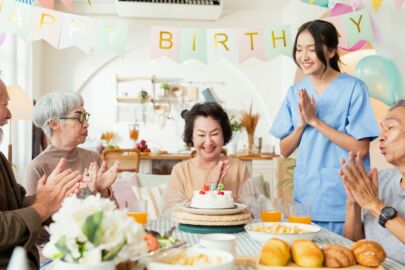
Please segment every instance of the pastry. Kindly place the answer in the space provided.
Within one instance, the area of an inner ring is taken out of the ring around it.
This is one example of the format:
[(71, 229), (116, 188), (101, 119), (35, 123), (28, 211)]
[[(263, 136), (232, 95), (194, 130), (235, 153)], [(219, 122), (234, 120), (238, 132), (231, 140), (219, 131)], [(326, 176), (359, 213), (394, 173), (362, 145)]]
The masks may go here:
[(326, 244), (322, 249), (324, 256), (324, 264), (326, 267), (335, 268), (346, 267), (351, 266), (356, 264), (356, 261), (352, 251), (349, 249), (340, 245), (336, 244)]
[(376, 242), (367, 240), (360, 240), (353, 244), (352, 248), (350, 249), (353, 251), (355, 258), (357, 262), (358, 263), (362, 265), (371, 267), (375, 267), (381, 264), (384, 260), (386, 256), (385, 252), (381, 245)]
[(290, 259), (290, 249), (288, 244), (282, 240), (281, 240), (277, 238), (273, 238), (267, 241), (266, 241), (261, 250), (260, 264), (267, 266), (283, 266), (287, 265)]
[(304, 267), (322, 267), (324, 258), (323, 254), (321, 250), (313, 241), (306, 239), (297, 239), (292, 242), (291, 250), (293, 259), (297, 265)]

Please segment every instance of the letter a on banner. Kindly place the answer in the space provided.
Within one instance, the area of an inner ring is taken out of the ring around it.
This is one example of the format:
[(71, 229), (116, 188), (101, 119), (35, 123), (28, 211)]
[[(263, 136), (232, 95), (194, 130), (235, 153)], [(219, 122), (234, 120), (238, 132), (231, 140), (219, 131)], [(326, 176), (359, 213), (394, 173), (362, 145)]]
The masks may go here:
[(0, 33), (10, 33), (15, 34), (25, 40), (29, 33), (31, 25), (31, 10), (32, 10), (30, 6), (15, 2), (12, 0), (5, 0), (1, 3), (0, 14)]
[(266, 61), (266, 53), (265, 48), (264, 35), (263, 31), (256, 29), (237, 29), (237, 37), (239, 57), (239, 63), (243, 62), (250, 58), (256, 58), (261, 60)]
[(214, 62), (220, 59), (225, 59), (233, 63), (238, 63), (238, 56), (236, 40), (236, 31), (233, 29), (208, 29), (207, 32), (208, 62)]
[(158, 26), (156, 27), (152, 27), (151, 32), (151, 42), (150, 55), (150, 59), (156, 59), (164, 56), (169, 58), (176, 62), (179, 62), (180, 46), (180, 28), (172, 27), (162, 27)]
[(265, 37), (265, 43), (267, 54), (267, 59), (270, 60), (281, 54), (288, 56), (292, 55), (291, 54), (292, 48), (292, 42), (290, 34), (290, 26), (276, 26), (268, 29), (264, 31)]
[(363, 40), (372, 41), (373, 39), (372, 29), (367, 11), (363, 10), (343, 15), (342, 14), (342, 18), (347, 36), (348, 43), (349, 47), (351, 47), (356, 44), (359, 40)]
[(195, 59), (207, 64), (207, 50), (206, 33), (206, 29), (188, 28), (181, 29), (180, 61), (181, 63), (190, 59)]

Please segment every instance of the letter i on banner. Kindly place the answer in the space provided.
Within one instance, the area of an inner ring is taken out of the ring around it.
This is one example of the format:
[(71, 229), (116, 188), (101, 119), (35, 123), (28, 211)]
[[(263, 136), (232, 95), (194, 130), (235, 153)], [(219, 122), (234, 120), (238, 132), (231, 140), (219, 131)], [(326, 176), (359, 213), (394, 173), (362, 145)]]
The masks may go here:
[(205, 29), (191, 28), (181, 28), (180, 59), (180, 63), (191, 59), (195, 59), (207, 64), (207, 52), (206, 31)]
[(233, 63), (238, 63), (238, 55), (236, 39), (236, 31), (233, 29), (208, 29), (207, 32), (207, 53), (209, 62), (214, 62), (220, 59), (225, 59)]
[(265, 30), (265, 44), (267, 51), (267, 56), (268, 60), (270, 60), (281, 54), (285, 55), (290, 57), (292, 50), (292, 42), (290, 32), (290, 26), (276, 26)]
[(42, 39), (46, 41), (56, 48), (58, 48), (62, 29), (63, 19), (63, 13), (52, 10), (40, 8), (33, 8), (32, 13), (31, 22), (32, 24), (28, 39), (31, 41)]
[(169, 58), (176, 62), (179, 62), (180, 46), (180, 28), (172, 27), (165, 27), (155, 26), (151, 28), (151, 39), (150, 58), (151, 60), (159, 58), (164, 56)]
[(128, 23), (118, 20), (100, 20), (96, 22), (97, 28), (95, 50), (96, 53), (111, 52), (121, 56), (125, 53), (125, 48), (127, 39), (128, 31)]
[(240, 63), (245, 61), (250, 58), (256, 58), (261, 60), (266, 61), (266, 54), (264, 38), (264, 32), (257, 29), (237, 29), (237, 38), (239, 58)]
[(0, 0), (0, 32), (6, 33), (10, 33), (15, 34), (25, 40), (27, 39), (30, 30), (31, 24), (31, 20), (32, 8), (31, 6), (19, 3), (12, 0), (6, 0), (2, 1)]
[(366, 10), (359, 11), (342, 15), (342, 19), (347, 37), (349, 47), (352, 47), (354, 45), (360, 40), (373, 41), (373, 34), (368, 14)]

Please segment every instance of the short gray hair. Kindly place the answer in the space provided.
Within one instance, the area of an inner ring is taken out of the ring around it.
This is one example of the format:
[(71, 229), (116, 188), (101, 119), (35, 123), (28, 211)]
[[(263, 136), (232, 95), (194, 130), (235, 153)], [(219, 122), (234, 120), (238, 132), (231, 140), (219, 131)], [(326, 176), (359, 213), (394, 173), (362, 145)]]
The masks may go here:
[(38, 127), (42, 128), (42, 129), (48, 137), (52, 137), (52, 131), (49, 125), (49, 121), (53, 119), (58, 119), (61, 117), (65, 116), (74, 109), (84, 104), (83, 99), (81, 95), (75, 92), (69, 91), (70, 92), (54, 92), (46, 95), (40, 98), (36, 104), (34, 108), (33, 115), (33, 123)]
[(396, 101), (395, 101), (391, 107), (389, 108), (389, 112), (390, 111), (398, 107), (405, 107), (405, 99), (400, 99)]

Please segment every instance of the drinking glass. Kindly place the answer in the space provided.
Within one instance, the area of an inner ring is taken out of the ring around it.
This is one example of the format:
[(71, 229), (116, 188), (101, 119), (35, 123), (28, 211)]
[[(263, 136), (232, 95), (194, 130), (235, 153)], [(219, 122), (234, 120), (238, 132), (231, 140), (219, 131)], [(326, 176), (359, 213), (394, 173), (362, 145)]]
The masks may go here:
[(311, 222), (311, 209), (310, 205), (306, 204), (299, 204), (295, 203), (297, 204), (289, 204), (288, 207), (288, 222), (301, 223), (306, 224), (310, 224)]
[(129, 132), (129, 138), (136, 143), (138, 139), (139, 135), (139, 124), (135, 123), (136, 124), (129, 124), (128, 128)]
[(147, 200), (138, 199), (140, 200), (136, 200), (130, 203), (127, 202), (126, 204), (128, 209), (128, 216), (132, 218), (137, 222), (145, 225), (147, 222)]
[(282, 202), (280, 198), (276, 198), (272, 199), (263, 198), (261, 201), (261, 220), (264, 222), (279, 222), (281, 221), (282, 213)]

